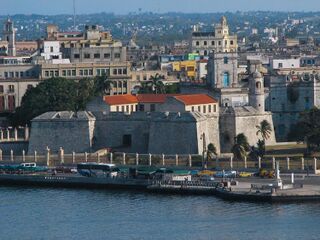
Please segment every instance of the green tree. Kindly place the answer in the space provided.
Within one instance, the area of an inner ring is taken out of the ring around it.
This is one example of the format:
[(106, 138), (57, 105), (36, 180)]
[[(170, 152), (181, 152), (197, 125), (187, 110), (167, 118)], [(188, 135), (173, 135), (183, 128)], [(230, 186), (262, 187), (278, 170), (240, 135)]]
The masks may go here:
[(231, 150), (236, 160), (244, 160), (244, 159), (248, 154), (248, 153), (250, 150), (250, 146), (248, 142), (247, 137), (242, 133), (240, 134), (238, 134), (235, 138), (235, 143), (232, 148)]
[(36, 87), (29, 89), (23, 97), (21, 102), (21, 106), (17, 108), (10, 118), (11, 124), (15, 126), (29, 124), (32, 119), (37, 116), (49, 111), (73, 111), (84, 110), (87, 102), (89, 101), (94, 94), (94, 81), (87, 79), (80, 80), (79, 82), (62, 78), (51, 78), (39, 83)]
[(217, 156), (217, 150), (214, 144), (212, 143), (210, 143), (207, 148), (207, 158), (209, 161), (209, 159), (211, 160), (215, 157), (213, 156)]
[(99, 76), (94, 78), (93, 81), (93, 86), (94, 86), (92, 90), (93, 90), (92, 95), (97, 96), (102, 96), (108, 93), (113, 86), (113, 82), (104, 75), (105, 76)]
[(315, 107), (307, 111), (300, 114), (299, 121), (295, 127), (291, 129), (291, 132), (289, 133), (289, 137), (298, 141), (305, 141), (307, 145), (308, 153), (310, 153), (313, 151), (319, 151), (320, 147), (320, 110)]
[(258, 157), (259, 155), (262, 159), (264, 157), (265, 153), (265, 141), (260, 139), (259, 139), (257, 143), (257, 151)]
[(256, 126), (257, 130), (257, 132), (256, 133), (258, 137), (259, 133), (264, 141), (265, 141), (270, 138), (270, 137), (272, 130), (270, 123), (267, 120), (263, 120), (260, 124)]

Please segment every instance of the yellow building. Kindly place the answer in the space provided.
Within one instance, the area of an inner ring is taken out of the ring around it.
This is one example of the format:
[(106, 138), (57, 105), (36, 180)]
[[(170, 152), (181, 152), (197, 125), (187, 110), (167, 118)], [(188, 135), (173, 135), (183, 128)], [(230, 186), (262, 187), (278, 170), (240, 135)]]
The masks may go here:
[(189, 61), (184, 61), (172, 62), (172, 67), (174, 72), (178, 72), (185, 73), (186, 77), (190, 78), (191, 79), (195, 79), (197, 71), (196, 66), (196, 61), (192, 60), (187, 60)]

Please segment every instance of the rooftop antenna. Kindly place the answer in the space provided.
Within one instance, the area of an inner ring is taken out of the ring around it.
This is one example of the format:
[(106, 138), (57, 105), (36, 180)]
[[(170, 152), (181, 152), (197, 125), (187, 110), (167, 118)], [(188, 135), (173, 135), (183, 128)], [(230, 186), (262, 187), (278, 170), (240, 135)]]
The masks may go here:
[(73, 29), (76, 30), (76, 7), (75, 0), (73, 0)]

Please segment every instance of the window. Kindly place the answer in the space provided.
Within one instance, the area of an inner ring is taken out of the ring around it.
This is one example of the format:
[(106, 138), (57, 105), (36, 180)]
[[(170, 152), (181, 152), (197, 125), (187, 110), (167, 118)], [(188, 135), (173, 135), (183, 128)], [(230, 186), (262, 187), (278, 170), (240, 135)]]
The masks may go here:
[(71, 70), (67, 70), (67, 76), (71, 76)]
[(15, 72), (15, 77), (18, 78), (19, 78), (19, 72)]
[(139, 111), (144, 112), (144, 104), (140, 104), (139, 107)]
[(72, 70), (72, 76), (76, 76), (76, 70)]
[(95, 60), (96, 59), (100, 59), (100, 55), (101, 54), (97, 53), (95, 54), (94, 55)]
[(225, 40), (225, 46), (227, 46), (228, 42), (229, 41)]
[(88, 70), (86, 68), (84, 71), (84, 75), (87, 76), (88, 76)]
[(14, 85), (9, 85), (8, 87), (8, 91), (11, 93), (14, 93)]
[(25, 73), (21, 71), (20, 74), (20, 78), (23, 78), (24, 74)]
[(93, 69), (89, 69), (89, 75), (92, 76), (93, 74)]
[(230, 83), (230, 77), (228, 72), (225, 72), (223, 75), (223, 87), (229, 87)]
[(116, 58), (120, 58), (121, 54), (120, 56), (120, 53), (115, 53), (114, 56)]
[(203, 113), (206, 113), (206, 106), (204, 104), (203, 109)]
[(232, 40), (230, 40), (230, 45), (233, 45), (234, 43), (234, 41)]
[(282, 68), (283, 67), (283, 63), (278, 63), (278, 68)]
[(208, 112), (211, 113), (211, 105), (209, 105), (208, 108)]
[(49, 77), (49, 71), (45, 71), (45, 76), (48, 77)]
[(53, 47), (51, 45), (50, 49), (50, 52), (53, 53)]
[(216, 106), (217, 105), (213, 105), (213, 111), (216, 112), (217, 111)]
[(83, 70), (80, 70), (79, 73), (80, 76), (83, 76)]
[(91, 47), (90, 46), (90, 44), (86, 43), (85, 46), (87, 48)]
[(196, 46), (199, 46), (200, 45), (198, 40), (197, 42), (196, 40)]
[(135, 111), (134, 110), (134, 105), (131, 105), (131, 112)]
[(219, 40), (218, 45), (221, 46), (221, 41), (220, 42)]
[(8, 78), (8, 72), (5, 72), (4, 74), (5, 78)]
[(125, 111), (125, 107), (123, 106), (121, 106), (121, 111), (124, 112)]
[(116, 106), (116, 112), (119, 112), (119, 106)]
[(155, 104), (151, 104), (150, 106), (150, 110), (151, 112), (155, 112)]
[(118, 69), (118, 74), (121, 75), (122, 75), (122, 69)]
[(123, 146), (128, 147), (130, 147), (132, 143), (132, 139), (131, 135), (127, 134), (125, 135), (123, 135)]
[(204, 56), (207, 56), (208, 54), (207, 50), (204, 51)]
[(202, 107), (198, 106), (198, 112), (201, 112), (201, 108)]
[(80, 54), (74, 54), (74, 58), (77, 59), (81, 58), (80, 57)]
[(111, 57), (110, 53), (106, 53), (104, 54), (104, 58), (110, 59), (109, 58)]
[(62, 70), (62, 76), (66, 76), (66, 70)]
[(129, 105), (126, 105), (126, 112), (129, 112)]
[(125, 67), (123, 70), (123, 74), (126, 75), (127, 73), (127, 69)]
[(113, 75), (117, 75), (117, 69), (113, 69)]
[(89, 59), (90, 59), (90, 54), (89, 53), (85, 53), (84, 56), (84, 58)]
[(215, 46), (215, 41), (212, 41), (211, 44), (213, 46)]
[(0, 93), (3, 93), (4, 92), (4, 88), (3, 85), (0, 85)]
[(59, 71), (57, 69), (54, 73), (54, 74), (57, 78), (59, 75)]
[(192, 112), (194, 112), (194, 106), (192, 106), (191, 109)]
[(207, 41), (204, 41), (204, 45), (207, 46)]
[(224, 57), (224, 64), (228, 64), (228, 57)]

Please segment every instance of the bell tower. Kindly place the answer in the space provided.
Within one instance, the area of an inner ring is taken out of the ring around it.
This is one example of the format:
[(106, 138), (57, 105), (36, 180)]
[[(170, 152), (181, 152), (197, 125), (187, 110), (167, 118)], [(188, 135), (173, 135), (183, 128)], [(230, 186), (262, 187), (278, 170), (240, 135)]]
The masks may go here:
[(8, 18), (5, 22), (3, 28), (3, 34), (4, 40), (8, 42), (8, 53), (6, 53), (10, 56), (16, 56), (15, 38), (15, 31), (13, 22)]
[(256, 69), (254, 73), (252, 74), (251, 75), (249, 81), (249, 105), (253, 107), (260, 113), (264, 113), (265, 111), (265, 103), (264, 84), (264, 79), (261, 73)]

